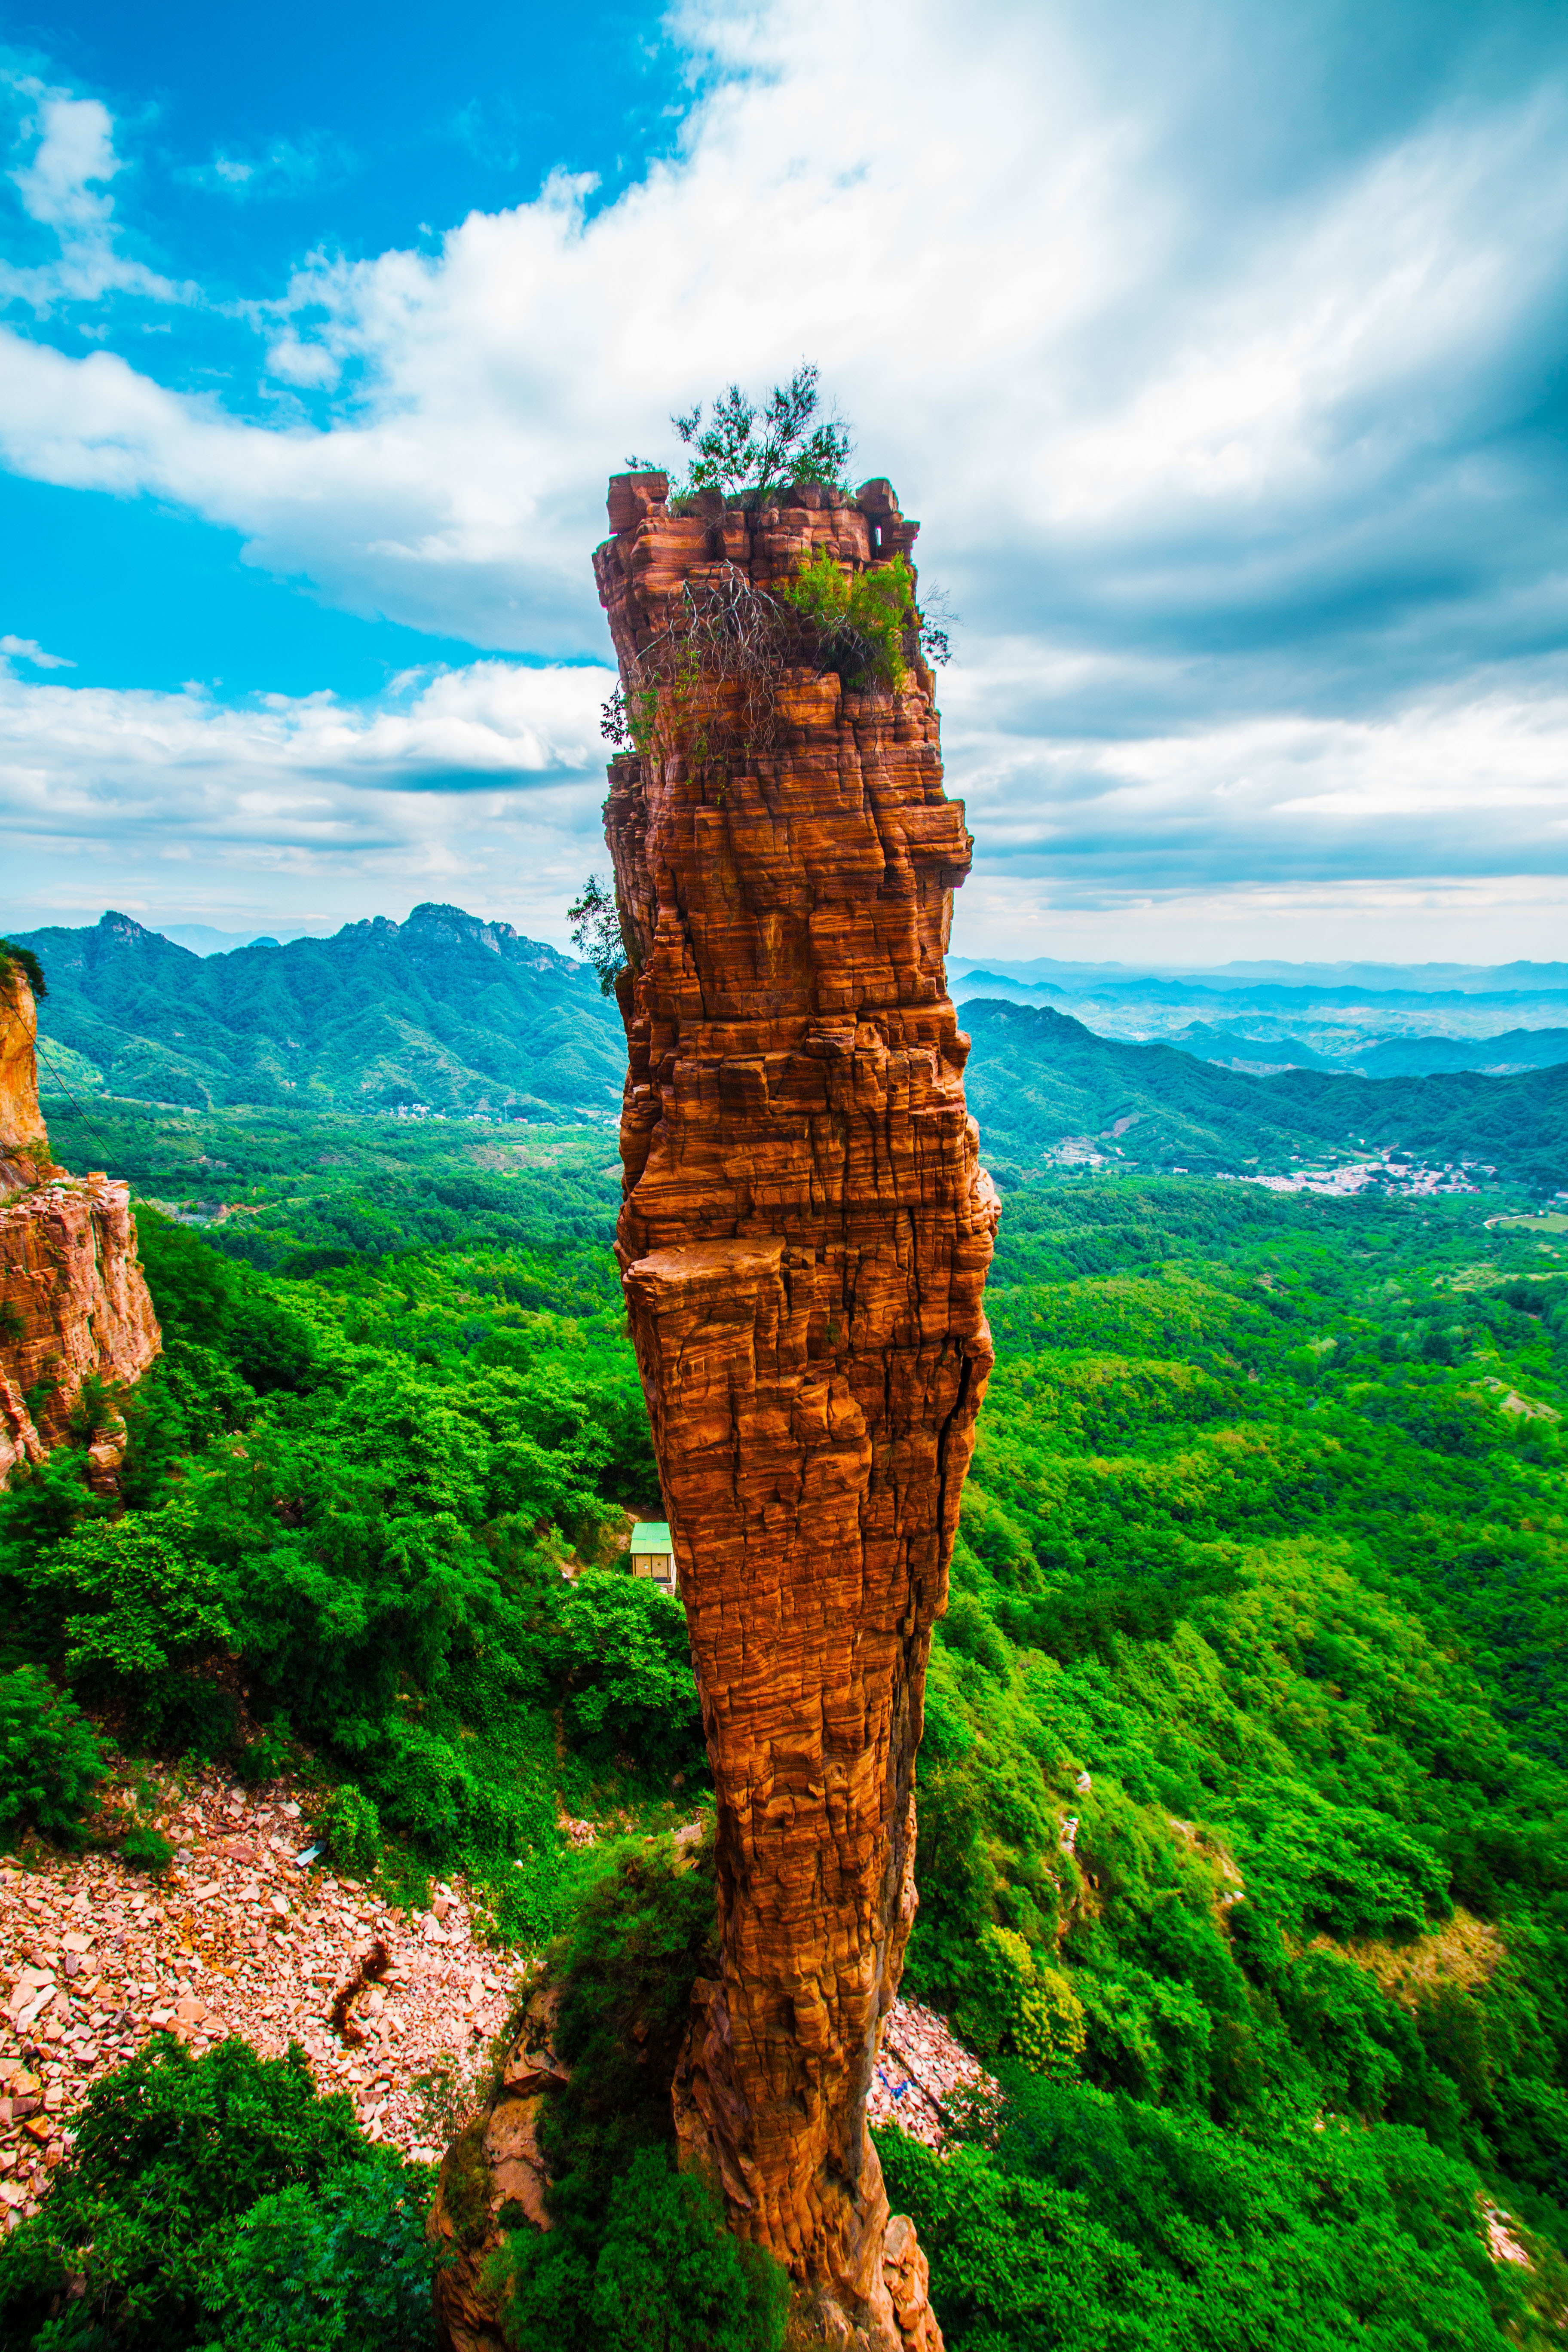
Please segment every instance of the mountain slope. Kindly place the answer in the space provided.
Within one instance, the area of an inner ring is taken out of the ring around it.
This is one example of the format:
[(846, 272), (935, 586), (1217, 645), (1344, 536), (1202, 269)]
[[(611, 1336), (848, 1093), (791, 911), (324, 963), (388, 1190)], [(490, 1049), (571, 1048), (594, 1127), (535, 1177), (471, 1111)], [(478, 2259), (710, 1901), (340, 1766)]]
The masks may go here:
[(960, 1008), (973, 1041), (966, 1091), (988, 1152), (997, 1160), (1035, 1167), (1069, 1139), (1086, 1139), (1131, 1164), (1206, 1171), (1287, 1166), (1292, 1157), (1396, 1148), (1426, 1160), (1489, 1161), (1503, 1174), (1548, 1191), (1568, 1183), (1568, 1065), (1502, 1078), (1472, 1072), (1373, 1079), (1297, 1068), (1263, 1078), (1228, 1070), (1163, 1044), (1131, 1044), (1097, 1036), (1074, 1019), (1052, 1010), (980, 999)]
[(1364, 1049), (1352, 1057), (1348, 1066), (1371, 1077), (1380, 1077), (1475, 1070), (1493, 1074), (1551, 1066), (1568, 1062), (1568, 1027), (1516, 1028), (1484, 1037), (1458, 1037), (1441, 1034), (1390, 1038)]
[(212, 1108), (242, 1104), (375, 1111), (415, 1101), (440, 1110), (489, 1110), (540, 1116), (575, 1110), (612, 1111), (619, 1101), (625, 1050), (616, 1005), (602, 997), (589, 969), (500, 923), (485, 923), (456, 908), (423, 904), (400, 926), (383, 917), (348, 926), (330, 939), (254, 945), (204, 958), (114, 912), (89, 929), (44, 929), (24, 936), (43, 964), (49, 985), (44, 1040), (79, 1054), (116, 1094)]
[(1511, 1075), (1568, 1062), (1568, 1028), (1516, 1028), (1490, 1035), (1459, 1036), (1444, 1034), (1391, 1036), (1333, 1059), (1295, 1036), (1248, 1021), (1225, 1024), (1194, 1023), (1168, 1035), (1166, 1042), (1202, 1059), (1258, 1073), (1257, 1066), (1296, 1066), (1377, 1078), (1472, 1071), (1491, 1075)]

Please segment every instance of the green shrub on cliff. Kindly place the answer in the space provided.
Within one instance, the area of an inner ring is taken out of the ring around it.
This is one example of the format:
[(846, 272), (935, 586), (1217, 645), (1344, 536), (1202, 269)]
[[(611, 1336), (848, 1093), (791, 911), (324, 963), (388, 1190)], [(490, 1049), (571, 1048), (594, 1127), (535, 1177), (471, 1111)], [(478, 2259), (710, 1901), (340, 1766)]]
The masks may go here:
[(781, 2352), (790, 2298), (788, 2275), (764, 2251), (729, 2233), (719, 2196), (701, 2179), (674, 2170), (668, 2151), (641, 2148), (612, 2189), (607, 2223), (595, 2266), (591, 2310), (595, 2343), (606, 2352)]
[(75, 2121), (73, 2147), (54, 2176), (47, 2203), (0, 2245), (0, 2347), (20, 2352), (300, 2352), (371, 2345), (408, 2352), (431, 2344), (430, 2258), (421, 2241), (426, 2176), (363, 2139), (347, 2096), (319, 2097), (302, 2052), (267, 2061), (236, 2039), (195, 2060), (173, 2037), (159, 2033), (135, 2060), (96, 2081)]
[(11, 1841), (24, 1825), (33, 1825), (49, 1836), (71, 1840), (109, 1765), (97, 1738), (69, 1699), (58, 1694), (39, 1669), (26, 1665), (0, 1675), (0, 1840)]
[(825, 550), (780, 587), (779, 596), (801, 615), (812, 635), (819, 666), (838, 672), (847, 687), (878, 686), (895, 693), (907, 682), (906, 638), (921, 624), (913, 602), (914, 581), (909, 564), (901, 554), (862, 572), (850, 573)]
[(550, 2232), (521, 2227), (510, 2232), (493, 2268), (508, 2340), (522, 2352), (778, 2352), (788, 2300), (787, 2277), (767, 2255), (728, 2234), (719, 2200), (702, 2180), (674, 2171), (671, 2082), (690, 2018), (692, 1982), (714, 1966), (715, 1910), (710, 1847), (664, 1840), (625, 1841), (599, 1853), (566, 1933), (549, 1956), (550, 1973), (561, 1988), (553, 2045), (570, 2071), (567, 2081), (546, 2098), (538, 2136), (552, 2175)]

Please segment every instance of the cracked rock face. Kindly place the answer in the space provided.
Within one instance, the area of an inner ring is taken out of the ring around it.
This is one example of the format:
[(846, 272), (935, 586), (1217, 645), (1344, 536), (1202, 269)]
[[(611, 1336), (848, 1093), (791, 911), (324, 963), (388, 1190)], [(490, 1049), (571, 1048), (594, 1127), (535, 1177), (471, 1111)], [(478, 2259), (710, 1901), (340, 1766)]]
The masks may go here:
[[(140, 1265), (127, 1186), (98, 1171), (79, 1179), (54, 1166), (37, 1100), (35, 1003), (26, 979), (14, 970), (0, 985), (0, 1487), (20, 1461), (37, 1462), (66, 1435), (87, 1379), (120, 1385), (139, 1379), (160, 1352), (161, 1337)], [(89, 1446), (89, 1474), (95, 1486), (111, 1488), (126, 1437), (117, 1417), (97, 1430)]]
[(965, 1054), (943, 972), (952, 898), (971, 858), (962, 804), (945, 798), (931, 676), (914, 656), (904, 691), (853, 691), (805, 663), (758, 684), (681, 634), (693, 602), (775, 586), (824, 549), (848, 572), (910, 551), (915, 534), (884, 482), (850, 499), (814, 487), (750, 518), (708, 493), (696, 514), (671, 515), (662, 475), (632, 475), (611, 483), (611, 537), (595, 559), (639, 748), (613, 761), (605, 824), (631, 967), (619, 985), (629, 1060), (621, 1130), (626, 1190), (616, 1241), (687, 1612), (717, 1794), (721, 1978), (700, 1985), (675, 2104), (683, 2152), (720, 2180), (735, 2225), (790, 2265), (817, 2341), (868, 2347), (941, 2347), (911, 2229), (890, 2219), (865, 2113), (880, 2026), (895, 1998), (915, 1903), (915, 1769), (931, 1628), (946, 1601), (948, 1563), (992, 1349), (982, 1298), (997, 1213), (963, 1093)]

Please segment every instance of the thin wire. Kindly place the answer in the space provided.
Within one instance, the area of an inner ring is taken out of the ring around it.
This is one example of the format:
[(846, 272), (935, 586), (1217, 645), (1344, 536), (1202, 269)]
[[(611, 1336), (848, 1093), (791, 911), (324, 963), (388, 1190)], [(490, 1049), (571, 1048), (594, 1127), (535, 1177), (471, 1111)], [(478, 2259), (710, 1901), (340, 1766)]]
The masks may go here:
[[(35, 1036), (36, 1052), (41, 1056), (83, 1122), (103, 1148), (107, 1158), (112, 1155), (112, 1149), (103, 1133), (82, 1108), (43, 1045), (42, 1040)], [(132, 1198), (141, 1198), (139, 1194), (132, 1192)]]

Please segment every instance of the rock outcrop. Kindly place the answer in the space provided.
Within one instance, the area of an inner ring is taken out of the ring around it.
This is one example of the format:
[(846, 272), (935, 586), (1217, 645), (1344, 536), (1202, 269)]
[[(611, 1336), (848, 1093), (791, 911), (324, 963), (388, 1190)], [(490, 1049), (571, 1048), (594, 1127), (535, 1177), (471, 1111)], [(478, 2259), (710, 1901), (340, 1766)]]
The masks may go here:
[(538, 2128), (542, 2103), (567, 2080), (567, 2070), (552, 2046), (560, 1988), (543, 1976), (534, 1982), (510, 2046), (501, 2059), (484, 2105), (448, 2148), (441, 2168), (428, 2226), (431, 2243), (444, 2258), (435, 2284), (437, 2324), (443, 2352), (508, 2352), (498, 2292), (485, 2272), (508, 2231), (527, 2226), (548, 2231), (552, 2225), (546, 2200), (551, 2179), (539, 2146)]
[(612, 481), (609, 539), (595, 557), (637, 748), (612, 761), (605, 816), (629, 967), (619, 986), (630, 1060), (620, 1130), (626, 1184), (616, 1243), (673, 1538), (716, 1788), (721, 1974), (700, 1984), (674, 2099), (683, 2154), (721, 2183), (735, 2226), (790, 2265), (812, 2340), (883, 2352), (941, 2347), (912, 2228), (890, 2218), (865, 2110), (881, 2023), (895, 1998), (915, 1904), (915, 1769), (931, 1627), (945, 1606), (948, 1565), (992, 1348), (982, 1299), (997, 1213), (963, 1092), (966, 1045), (944, 982), (952, 891), (970, 866), (963, 806), (944, 796), (933, 681), (910, 633), (901, 690), (852, 689), (816, 660), (771, 656), (748, 637), (777, 587), (824, 550), (847, 576), (910, 552), (916, 533), (884, 481), (852, 500), (814, 485), (750, 516), (710, 493), (677, 515), (661, 474)]
[[(21, 1461), (37, 1462), (66, 1435), (89, 1378), (110, 1387), (140, 1378), (159, 1353), (161, 1338), (137, 1253), (128, 1188), (99, 1171), (76, 1178), (53, 1164), (37, 1094), (37, 1008), (25, 975), (14, 964), (0, 971), (0, 1487)], [(89, 1449), (90, 1471), (96, 1484), (110, 1485), (124, 1444), (123, 1426), (116, 1417), (95, 1429)]]

